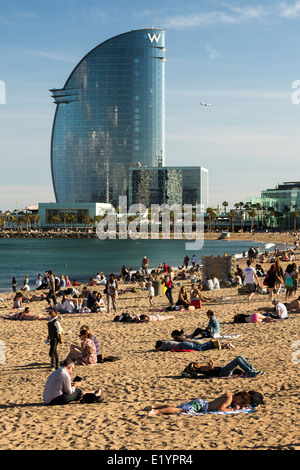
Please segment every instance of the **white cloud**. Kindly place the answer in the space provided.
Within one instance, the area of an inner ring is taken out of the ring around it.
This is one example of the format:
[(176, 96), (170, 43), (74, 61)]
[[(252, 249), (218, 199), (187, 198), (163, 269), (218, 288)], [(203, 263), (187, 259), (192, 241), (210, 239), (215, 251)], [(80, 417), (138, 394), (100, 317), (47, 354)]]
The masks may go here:
[(300, 1), (296, 1), (294, 5), (287, 5), (286, 3), (282, 3), (280, 4), (280, 8), (281, 16), (284, 18), (289, 19), (293, 19), (299, 17), (300, 13)]
[(38, 51), (34, 50), (30, 50), (29, 53), (30, 54), (35, 56), (42, 57), (49, 59), (63, 61), (65, 62), (78, 63), (79, 59), (71, 56), (61, 54), (54, 52)]
[(218, 51), (211, 46), (209, 45), (205, 45), (205, 49), (209, 52), (210, 58), (211, 60), (215, 60), (219, 58), (219, 54)]
[(293, 5), (286, 4), (286, 2), (276, 3), (271, 6), (264, 5), (237, 7), (227, 3), (223, 4), (224, 10), (204, 11), (200, 11), (193, 14), (181, 15), (174, 16), (167, 19), (164, 26), (170, 29), (174, 29), (191, 28), (201, 26), (208, 26), (218, 24), (238, 24), (253, 20), (259, 20), (263, 18), (274, 18), (279, 17), (286, 19), (292, 19), (300, 16), (300, 1), (296, 1)]

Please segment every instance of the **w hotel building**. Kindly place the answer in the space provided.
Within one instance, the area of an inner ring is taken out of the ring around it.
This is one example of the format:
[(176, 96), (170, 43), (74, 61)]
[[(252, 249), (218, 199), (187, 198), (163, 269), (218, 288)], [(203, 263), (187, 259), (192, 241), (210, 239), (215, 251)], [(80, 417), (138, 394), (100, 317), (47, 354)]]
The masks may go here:
[[(194, 167), (195, 171), (187, 168), (184, 173), (187, 177), (181, 178), (181, 173), (177, 168), (176, 183), (171, 166), (166, 174), (161, 172), (165, 164), (165, 32), (159, 28), (150, 28), (128, 32), (111, 38), (93, 49), (79, 62), (70, 75), (63, 88), (50, 89), (56, 105), (51, 142), (51, 164), (52, 178), (56, 203), (41, 205), (42, 217), (50, 223), (51, 215), (66, 212), (72, 213), (80, 222), (82, 211), (91, 215), (90, 204), (94, 204), (92, 213), (99, 210), (98, 204), (118, 206), (120, 195), (139, 203), (137, 197), (143, 190), (143, 179), (136, 181), (143, 173), (131, 169), (152, 169), (152, 175), (158, 183), (149, 193), (149, 204), (157, 200), (156, 191), (169, 195), (159, 199), (166, 203), (175, 203), (170, 194), (178, 198), (178, 191), (182, 194), (181, 203), (185, 203), (185, 195), (189, 195), (189, 204), (193, 193), (192, 204), (209, 204), (201, 199), (204, 187), (208, 187), (206, 183), (200, 188), (195, 188), (200, 182), (200, 167)], [(155, 168), (165, 177), (156, 178)], [(177, 188), (179, 183), (185, 186), (182, 191)]]
[(56, 201), (60, 203), (71, 202), (100, 202), (118, 205), (119, 196), (127, 196), (128, 186), (129, 168), (138, 162), (143, 166), (156, 166), (159, 160), (164, 162), (165, 151), (165, 32), (161, 29), (143, 29), (119, 35), (104, 42), (89, 52), (77, 65), (67, 80), (63, 88), (50, 90), (57, 106), (53, 126), (51, 146), (51, 161), (52, 177)]

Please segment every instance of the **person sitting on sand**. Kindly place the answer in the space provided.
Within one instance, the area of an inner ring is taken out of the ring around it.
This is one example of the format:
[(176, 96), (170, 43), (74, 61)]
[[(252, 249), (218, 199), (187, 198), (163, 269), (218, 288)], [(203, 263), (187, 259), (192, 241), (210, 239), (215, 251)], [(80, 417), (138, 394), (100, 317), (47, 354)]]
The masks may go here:
[(101, 347), (99, 342), (97, 338), (91, 331), (89, 326), (87, 325), (82, 325), (80, 329), (80, 331), (86, 331), (91, 334), (91, 340), (94, 342), (96, 350), (97, 358), (101, 353)]
[(13, 309), (22, 309), (24, 308), (23, 303), (24, 296), (23, 295), (21, 291), (17, 292), (13, 300)]
[[(154, 416), (162, 414), (178, 414), (183, 413), (190, 414), (194, 414), (211, 411), (219, 411), (219, 412), (240, 410), (250, 406), (251, 404), (255, 405), (258, 403), (253, 403), (251, 393), (257, 394), (257, 392), (240, 391), (235, 393), (229, 392), (224, 393), (219, 397), (209, 402), (203, 399), (195, 399), (189, 402), (174, 406), (169, 404), (164, 405), (150, 406), (143, 409), (148, 412), (148, 416)], [(263, 403), (263, 399), (258, 400)]]
[(83, 394), (82, 390), (78, 388), (80, 382), (71, 382), (71, 378), (70, 376), (73, 371), (75, 367), (75, 362), (71, 359), (67, 359), (64, 366), (58, 369), (51, 373), (46, 382), (43, 393), (43, 400), (46, 405), (61, 405), (70, 403), (72, 401), (77, 401), (81, 398)]
[(199, 335), (203, 338), (205, 337), (209, 337), (213, 338), (218, 335), (220, 335), (220, 324), (218, 320), (215, 316), (213, 311), (212, 310), (208, 310), (206, 314), (209, 319), (209, 323), (205, 329), (197, 328), (191, 336), (193, 338), (194, 338)]
[(188, 297), (185, 286), (182, 286), (180, 289), (178, 296), (177, 303), (176, 301), (176, 306), (180, 306), (181, 309), (187, 309), (190, 305), (191, 304), (189, 300), (188, 301)]
[(107, 310), (106, 309), (103, 298), (102, 299), (102, 294), (99, 292), (95, 294), (96, 300), (96, 302), (93, 307), (96, 312), (99, 311), (99, 312), (103, 311)]
[[(77, 311), (75, 305), (74, 299), (70, 297), (71, 296), (64, 296), (62, 302), (57, 303), (56, 307), (55, 307), (58, 312), (61, 313), (73, 313)], [(79, 299), (75, 299), (78, 302)], [(81, 301), (82, 304), (82, 299), (80, 299)]]
[(212, 296), (214, 297), (208, 297), (206, 296), (201, 292), (203, 288), (203, 284), (200, 282), (196, 288), (196, 286), (192, 288), (190, 295), (190, 299), (193, 300), (201, 299), (201, 302), (210, 302), (220, 300), (222, 299), (222, 297), (218, 297)]
[(79, 336), (81, 340), (81, 346), (72, 345), (67, 359), (70, 358), (74, 360), (76, 364), (87, 365), (97, 364), (97, 356), (95, 343), (91, 340), (91, 333), (84, 329), (80, 331)]
[(220, 377), (228, 377), (234, 375), (250, 377), (255, 377), (260, 374), (264, 373), (260, 370), (253, 368), (251, 364), (242, 356), (238, 356), (226, 365), (222, 367), (215, 367), (214, 362), (211, 358), (209, 361), (209, 365), (205, 366), (198, 362), (192, 362), (182, 371), (181, 375), (185, 377), (195, 378), (200, 375), (201, 375), (207, 378)]
[[(300, 296), (299, 298), (289, 303), (283, 303), (287, 310), (287, 312), (294, 313), (300, 313)], [(276, 310), (276, 307), (272, 306), (273, 307), (262, 307), (258, 308), (258, 312), (259, 311), (269, 312), (274, 314)], [(273, 306), (274, 305), (274, 301), (272, 301)]]

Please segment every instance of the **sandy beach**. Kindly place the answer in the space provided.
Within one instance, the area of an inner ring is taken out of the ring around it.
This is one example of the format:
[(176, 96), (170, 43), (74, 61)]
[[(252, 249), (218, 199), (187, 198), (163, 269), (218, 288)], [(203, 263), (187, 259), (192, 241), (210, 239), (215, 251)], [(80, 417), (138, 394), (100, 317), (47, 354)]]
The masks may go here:
[[(0, 318), (1, 338), (5, 345), (5, 363), (0, 365), (1, 397), (0, 450), (121, 450), (132, 451), (153, 450), (170, 451), (209, 450), (299, 450), (299, 364), (294, 354), (296, 349), (300, 349), (299, 324), (300, 313), (289, 313), (289, 318), (271, 323), (232, 324), (236, 313), (254, 313), (259, 307), (272, 306), (266, 294), (255, 294), (250, 304), (245, 295), (240, 295), (236, 286), (208, 293), (213, 297), (223, 296), (224, 300), (205, 303), (201, 309), (172, 312), (176, 319), (161, 322), (141, 323), (113, 323), (114, 313), (62, 314), (63, 342), (59, 347), (60, 358), (65, 359), (71, 343), (79, 343), (78, 333), (81, 324), (88, 324), (102, 346), (104, 356), (117, 356), (121, 360), (89, 366), (77, 365), (74, 372), (82, 377), (82, 391), (93, 391), (100, 386), (106, 399), (100, 404), (82, 404), (75, 402), (65, 406), (46, 407), (43, 403), (43, 388), (50, 371), (49, 346), (44, 342), (47, 336), (47, 321), (11, 321)], [(197, 416), (175, 415), (149, 417), (143, 409), (149, 405), (169, 403), (180, 404), (197, 397), (212, 401), (224, 391), (255, 390), (264, 394), (265, 403), (250, 414), (223, 415), (211, 414)], [(172, 331), (177, 328), (191, 334), (197, 327), (205, 328), (208, 322), (206, 314), (208, 309), (213, 310), (220, 323), (222, 335), (240, 334), (238, 338), (231, 340), (234, 349), (214, 349), (202, 352), (185, 352), (155, 351), (156, 340), (170, 340)], [(181, 371), (192, 361), (200, 361), (206, 365), (211, 357), (217, 366), (223, 366), (239, 355), (243, 356), (256, 368), (265, 373), (254, 378), (230, 378), (192, 379), (181, 377)], [(126, 312), (130, 314), (162, 312), (169, 304), (165, 295), (155, 296), (153, 308), (149, 307), (148, 290), (136, 285), (137, 292), (131, 292), (131, 284), (121, 284), (124, 293), (118, 297), (118, 313)], [(275, 243), (287, 242), (293, 244), (295, 238), (289, 234), (254, 234), (251, 240)], [(11, 299), (0, 303), (0, 316), (13, 314), (13, 292), (0, 296)], [(30, 302), (31, 311), (38, 314), (46, 314), (48, 304), (44, 301)], [(176, 301), (180, 285), (175, 285), (173, 297)], [(192, 285), (188, 280), (183, 282), (189, 293)], [(238, 238), (249, 239), (249, 234), (236, 234)], [(300, 253), (296, 251), (296, 264), (299, 265)], [(239, 260), (239, 265), (244, 268), (246, 260)], [(98, 286), (94, 289), (103, 293), (104, 287)], [(285, 302), (285, 293), (277, 297)], [(263, 267), (266, 272), (270, 263), (265, 263)], [(281, 262), (283, 268), (289, 263)]]

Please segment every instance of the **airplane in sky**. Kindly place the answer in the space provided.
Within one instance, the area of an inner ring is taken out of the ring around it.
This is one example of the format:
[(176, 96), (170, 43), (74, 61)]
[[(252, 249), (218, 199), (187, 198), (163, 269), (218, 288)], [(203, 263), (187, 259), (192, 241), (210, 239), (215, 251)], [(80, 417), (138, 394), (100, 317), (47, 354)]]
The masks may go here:
[(205, 106), (211, 106), (211, 104), (209, 103), (204, 103), (200, 102), (200, 105)]

